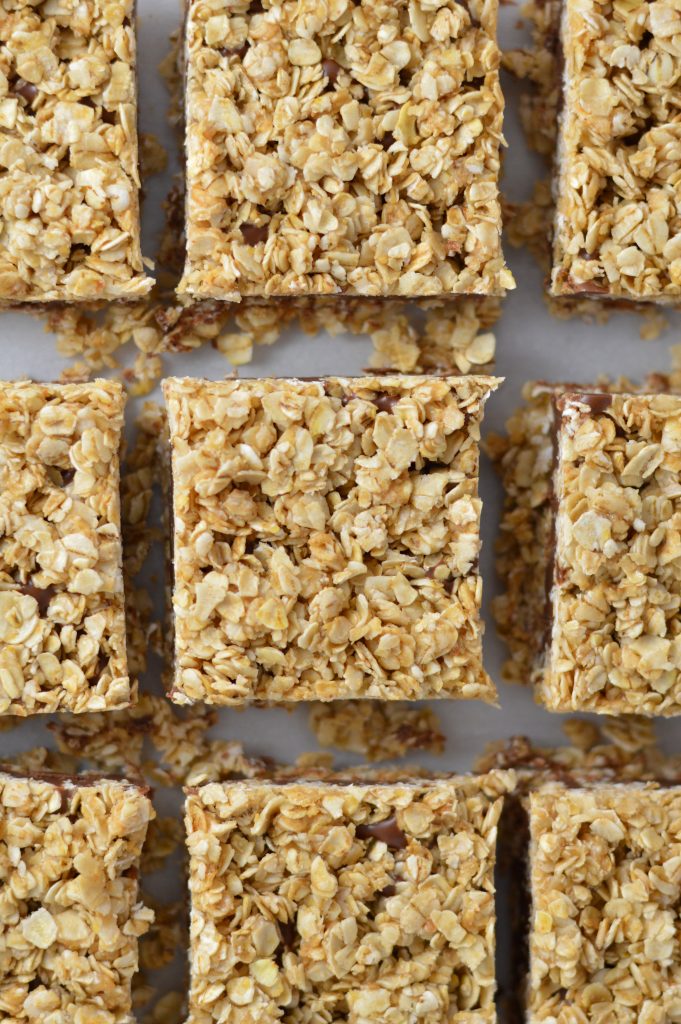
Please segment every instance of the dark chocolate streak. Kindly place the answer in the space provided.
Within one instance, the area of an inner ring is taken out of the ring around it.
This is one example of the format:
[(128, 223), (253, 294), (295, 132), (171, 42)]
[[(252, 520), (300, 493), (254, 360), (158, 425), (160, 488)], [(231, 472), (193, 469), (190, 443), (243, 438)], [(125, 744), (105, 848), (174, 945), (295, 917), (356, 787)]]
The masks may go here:
[(327, 78), (330, 85), (333, 86), (335, 83), (341, 70), (340, 66), (335, 60), (328, 58), (322, 62), (322, 69), (323, 75)]

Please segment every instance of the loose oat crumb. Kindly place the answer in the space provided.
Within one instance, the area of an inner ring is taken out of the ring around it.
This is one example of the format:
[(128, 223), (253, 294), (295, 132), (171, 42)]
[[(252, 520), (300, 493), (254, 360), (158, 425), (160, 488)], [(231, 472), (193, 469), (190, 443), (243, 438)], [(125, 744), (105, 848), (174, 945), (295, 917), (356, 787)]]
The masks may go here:
[(681, 756), (663, 753), (652, 721), (636, 716), (626, 716), (596, 722), (578, 718), (568, 718), (562, 727), (570, 743), (565, 746), (549, 747), (538, 745), (526, 737), (520, 736), (492, 742), (475, 762), (476, 770), (482, 772), (513, 769), (517, 773), (519, 791), (538, 787), (546, 783), (559, 780), (579, 786), (602, 783), (658, 781), (673, 785), (681, 775)]
[(405, 705), (386, 704), (376, 701), (336, 701), (329, 704), (315, 704), (310, 711), (309, 724), (320, 745), (361, 754), (370, 762), (389, 760), (401, 757), (414, 750), (426, 751), (438, 755), (444, 751), (445, 738), (436, 715), (429, 707), (412, 707)]

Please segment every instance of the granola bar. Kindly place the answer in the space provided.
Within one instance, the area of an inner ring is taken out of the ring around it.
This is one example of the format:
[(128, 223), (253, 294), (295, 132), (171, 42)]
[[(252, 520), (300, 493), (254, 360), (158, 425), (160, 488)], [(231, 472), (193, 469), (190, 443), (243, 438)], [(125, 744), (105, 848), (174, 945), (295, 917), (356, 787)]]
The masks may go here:
[(484, 776), (390, 785), (297, 783), (282, 785), (253, 782), (210, 784), (188, 794), (186, 805), (191, 899), (189, 1024), (255, 1020), (274, 1023), (295, 1005), (295, 1019), (303, 1024), (321, 1019), (377, 1022), (381, 1024), (417, 1019), (425, 1024), (493, 1022), (495, 1018), (495, 920), (494, 877), (497, 826), (504, 795), (513, 789), (514, 773), (494, 773)]
[(496, 39), (498, 0), (347, 0), (321, 4), (316, 0), (189, 0), (185, 32), (186, 214), (187, 255), (180, 294), (238, 302), (242, 297), (326, 295), (396, 296), (498, 295), (515, 285), (500, 253), (501, 217), (498, 186), (503, 103), (499, 79), (500, 54)]
[(119, 488), (119, 452), (123, 422), (124, 392), (117, 382), (99, 380), (84, 384), (0, 383), (0, 714), (23, 715), (59, 711), (98, 711), (128, 706), (135, 694), (127, 672)]
[(502, 633), (512, 647), (511, 678), (531, 678), (538, 700), (553, 711), (585, 710), (609, 714), (675, 715), (681, 713), (681, 498), (678, 483), (681, 460), (681, 396), (668, 393), (623, 393), (615, 391), (575, 391), (532, 384), (527, 393), (529, 405), (513, 418), (510, 440), (498, 450), (508, 494), (502, 532), (500, 568), (508, 589), (495, 608)]
[(37, 3), (33, 0), (0, 0), (0, 305), (130, 299), (147, 294), (153, 281), (145, 275), (140, 248), (140, 231), (134, 0), (62, 0), (58, 3)]
[(138, 900), (137, 869), (148, 824), (155, 814), (145, 791), (128, 782), (84, 776), (70, 779), (55, 774), (29, 778), (1, 772), (0, 777), (0, 1012), (3, 1021), (20, 1024), (41, 1020), (77, 1024), (129, 1024), (132, 1020), (131, 980), (137, 968), (138, 939), (148, 928), (153, 916)]
[(681, 30), (681, 11), (672, 0), (656, 0), (635, 5), (622, 0), (563, 0), (560, 40), (563, 86), (555, 181), (556, 203), (553, 240), (553, 266), (550, 292), (555, 296), (576, 295), (661, 303), (678, 303), (681, 298), (681, 198), (678, 187), (678, 167), (681, 156), (681, 122), (679, 118), (681, 59), (675, 41)]
[(530, 938), (530, 974), (526, 992), (529, 1023), (573, 1019), (585, 1022), (610, 1021), (616, 1024), (674, 1021), (681, 1015), (681, 956), (678, 933), (678, 903), (681, 896), (680, 788), (658, 789), (651, 785), (604, 786), (593, 789), (568, 789), (551, 784), (530, 796), (530, 879), (532, 906)]
[(172, 378), (163, 384), (169, 413), (170, 449), (163, 458), (172, 475), (175, 647), (171, 698), (180, 703), (203, 701), (220, 704), (263, 698), (272, 701), (374, 697), (386, 699), (441, 697), (494, 699), (495, 688), (482, 669), (481, 652), (478, 467), (480, 423), (486, 398), (500, 381), (489, 377), (442, 378), (388, 376), (350, 379), (205, 381)]

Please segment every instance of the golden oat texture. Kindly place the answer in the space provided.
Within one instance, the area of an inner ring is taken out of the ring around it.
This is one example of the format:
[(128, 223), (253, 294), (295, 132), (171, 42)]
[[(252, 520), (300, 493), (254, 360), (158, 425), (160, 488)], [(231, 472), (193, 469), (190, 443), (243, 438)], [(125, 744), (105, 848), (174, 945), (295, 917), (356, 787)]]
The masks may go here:
[(172, 474), (175, 649), (171, 697), (180, 704), (201, 701), (223, 704), (255, 699), (278, 701), (368, 697), (388, 699), (447, 697), (494, 699), (495, 691), (481, 664), (478, 465), (480, 424), (485, 400), (500, 381), (490, 377), (438, 378), (389, 376), (350, 379), (207, 381), (174, 378), (163, 383), (169, 413), (170, 451), (165, 458)]
[(154, 916), (138, 899), (137, 868), (148, 824), (155, 814), (144, 791), (129, 783), (81, 776), (71, 781), (57, 775), (28, 779), (0, 772), (0, 1014), (3, 1021), (20, 1024), (41, 1020), (79, 1024), (128, 1024), (132, 1023), (131, 982), (138, 963), (138, 938), (146, 932)]
[(641, 302), (678, 303), (681, 296), (681, 205), (678, 176), (681, 153), (681, 85), (681, 11), (673, 0), (653, 0), (649, 3), (632, 3), (627, 0), (565, 0), (562, 10), (561, 47), (564, 60), (563, 102), (556, 156), (556, 207), (553, 237), (553, 266), (550, 291), (555, 296), (582, 294)]
[(300, 1024), (321, 1019), (390, 1022), (417, 1018), (425, 1024), (474, 1024), (495, 1021), (495, 931), (494, 872), (497, 826), (504, 795), (513, 788), (514, 773), (493, 773), (486, 776), (389, 785), (269, 784), (258, 783), (212, 784), (188, 793), (186, 805), (191, 901), (189, 1024), (273, 1022), (285, 1017)]
[(664, 392), (668, 379), (659, 378), (660, 393), (636, 394), (600, 390), (571, 392), (571, 386), (530, 385), (527, 392), (528, 405), (511, 420), (509, 438), (496, 449), (508, 493), (499, 550), (499, 567), (507, 589), (494, 607), (501, 630), (511, 649), (508, 677), (533, 681), (538, 700), (553, 711), (587, 710), (610, 714), (674, 715), (681, 711), (681, 638), (678, 627), (681, 598), (681, 512), (677, 484), (681, 454), (681, 396)]
[(95, 711), (126, 707), (135, 696), (127, 673), (119, 482), (119, 452), (123, 422), (124, 392), (116, 382), (98, 380), (85, 384), (51, 385), (26, 382), (0, 384), (0, 714), (24, 716), (41, 712), (68, 711)]
[(269, 0), (255, 7), (246, 0), (189, 0), (185, 36), (186, 95), (187, 257), (179, 292), (184, 296), (238, 301), (243, 297), (326, 295), (433, 297), (452, 295), (499, 295), (515, 285), (501, 253), (501, 214), (498, 189), (503, 102), (499, 78), (500, 54), (496, 39), (497, 0), (444, 0), (436, 5), (420, 0)]
[(139, 191), (134, 0), (62, 0), (58, 3), (36, 3), (31, 0), (0, 0), (0, 213), (2, 220), (0, 247), (0, 304), (79, 302), (138, 298), (149, 292), (153, 281), (145, 275), (140, 247)]
[(681, 961), (679, 953), (678, 905), (681, 894), (681, 788), (660, 789), (650, 785), (604, 786), (590, 790), (570, 790), (554, 784), (530, 795), (530, 883), (531, 889), (530, 974), (527, 989), (529, 1022), (567, 1021), (666, 1024), (681, 1015)]

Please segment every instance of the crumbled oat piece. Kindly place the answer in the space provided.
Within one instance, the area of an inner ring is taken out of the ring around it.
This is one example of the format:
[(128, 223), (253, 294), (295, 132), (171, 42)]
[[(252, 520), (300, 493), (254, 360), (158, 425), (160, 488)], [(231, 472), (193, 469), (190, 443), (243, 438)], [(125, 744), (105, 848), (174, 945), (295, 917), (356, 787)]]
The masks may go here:
[(0, 887), (2, 891), (2, 921), (0, 925), (0, 1011), (3, 1021), (22, 1024), (42, 1019), (87, 1024), (128, 1024), (131, 1020), (131, 980), (137, 968), (138, 938), (148, 930), (154, 914), (138, 901), (137, 867), (148, 824), (154, 813), (145, 791), (127, 782), (83, 776), (70, 779), (58, 775), (29, 778), (0, 772)]
[(681, 954), (678, 935), (678, 905), (681, 898), (681, 836), (681, 789), (631, 785), (598, 787), (591, 790), (567, 789), (555, 783), (529, 795), (530, 834), (529, 867), (531, 897), (530, 974), (527, 987), (528, 1019), (532, 1024), (567, 1019), (618, 1024), (675, 1021), (681, 1013)]
[(624, 0), (564, 0), (562, 7), (561, 46), (564, 57), (563, 99), (557, 153), (551, 294), (676, 303), (681, 299), (681, 200), (678, 187), (678, 167), (681, 156), (681, 126), (676, 118), (681, 96), (678, 81), (681, 70), (681, 55), (674, 41), (681, 33), (681, 11), (673, 0), (656, 0), (632, 5)]
[(603, 718), (597, 723), (579, 718), (566, 719), (562, 728), (568, 738), (569, 746), (548, 747), (538, 746), (526, 737), (517, 736), (489, 744), (483, 755), (474, 762), (477, 772), (513, 769), (517, 777), (517, 792), (526, 792), (540, 787), (546, 783), (558, 781), (571, 787), (589, 787), (597, 784), (631, 782), (658, 782), (675, 785), (681, 775), (681, 756), (665, 754), (658, 743), (652, 720), (634, 716)]
[(140, 246), (136, 73), (136, 49), (133, 0), (62, 0), (58, 3), (37, 3), (32, 0), (0, 0), (0, 205), (3, 236), (0, 243), (0, 304), (79, 302), (138, 298), (149, 291), (153, 282), (144, 272)]
[(490, 377), (436, 378), (387, 376), (355, 379), (206, 381), (171, 379), (163, 385), (169, 413), (170, 449), (164, 457), (172, 476), (175, 655), (171, 697), (179, 703), (233, 703), (251, 699), (278, 701), (371, 697), (392, 699), (442, 697), (494, 699), (495, 691), (481, 664), (480, 575), (478, 570), (480, 501), (477, 492), (480, 424), (485, 400), (500, 381)]
[(385, 296), (499, 295), (515, 284), (501, 254), (501, 216), (498, 189), (503, 102), (499, 79), (500, 55), (496, 39), (497, 0), (343, 0), (266, 0), (254, 7), (248, 0), (190, 0), (185, 31), (186, 98), (187, 256), (180, 292), (191, 297), (238, 301), (245, 296), (348, 295)]
[(362, 754), (369, 762), (395, 759), (403, 756), (413, 750), (419, 750), (437, 754), (443, 753), (445, 740), (438, 718), (430, 708), (363, 700), (359, 701), (337, 701), (315, 704), (310, 712), (309, 723), (320, 745)]
[(127, 707), (134, 696), (134, 687), (127, 676), (119, 485), (119, 451), (123, 421), (124, 394), (116, 382), (98, 380), (87, 384), (53, 385), (25, 382), (0, 384), (0, 698), (0, 714), (26, 715), (61, 710), (80, 712)]
[(494, 884), (497, 824), (504, 796), (513, 789), (514, 773), (495, 773), (480, 777), (456, 777), (436, 782), (331, 785), (239, 783), (207, 786), (188, 794), (186, 803), (191, 899), (189, 1024), (257, 1020), (265, 1023), (279, 1020), (292, 1005), (301, 1024), (321, 1019), (368, 1021), (384, 1024), (418, 1017), (423, 1024), (491, 1022), (495, 1021)]
[(669, 381), (662, 376), (647, 381), (656, 393), (621, 393), (617, 385), (577, 391), (570, 386), (530, 385), (526, 393), (528, 404), (509, 424), (510, 438), (494, 448), (505, 479), (508, 500), (502, 526), (499, 568), (508, 589), (494, 605), (501, 632), (509, 643), (513, 659), (506, 672), (512, 678), (534, 682), (538, 700), (552, 710), (588, 710), (610, 714), (672, 715), (681, 713), (681, 506), (676, 484), (681, 466), (681, 396), (668, 393)]

